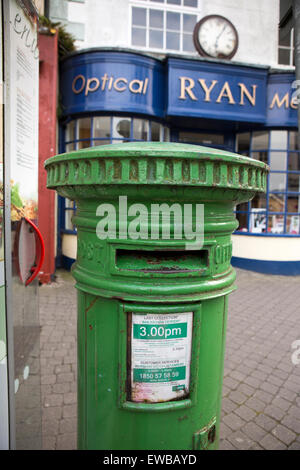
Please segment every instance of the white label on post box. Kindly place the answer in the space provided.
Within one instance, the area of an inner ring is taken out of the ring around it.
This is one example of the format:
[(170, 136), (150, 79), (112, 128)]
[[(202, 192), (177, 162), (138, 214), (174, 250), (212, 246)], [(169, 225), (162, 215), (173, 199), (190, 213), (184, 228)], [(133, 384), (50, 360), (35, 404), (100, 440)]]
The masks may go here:
[(131, 351), (131, 401), (138, 402), (158, 403), (183, 398), (189, 394), (193, 317), (193, 311), (177, 314), (132, 314)]

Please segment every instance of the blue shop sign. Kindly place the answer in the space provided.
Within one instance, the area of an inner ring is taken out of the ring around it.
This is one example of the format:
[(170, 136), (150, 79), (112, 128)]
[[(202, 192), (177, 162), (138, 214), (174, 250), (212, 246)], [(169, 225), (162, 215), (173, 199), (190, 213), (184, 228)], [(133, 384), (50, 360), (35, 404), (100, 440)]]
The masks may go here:
[(266, 100), (267, 68), (256, 68), (192, 60), (168, 59), (168, 98), (167, 115), (185, 116), (238, 121), (264, 123), (266, 112)]
[(290, 73), (279, 73), (277, 74), (270, 74), (268, 78), (267, 106), (266, 121), (266, 125), (272, 127), (278, 126), (279, 127), (298, 127), (297, 100), (297, 96), (299, 96), (299, 87), (296, 86), (295, 75)]
[(98, 112), (136, 114), (160, 118), (184, 117), (229, 121), (238, 129), (238, 122), (250, 123), (268, 127), (297, 127), (297, 106), (296, 101), (297, 89), (293, 88), (295, 77), (292, 73), (268, 73), (268, 67), (245, 66), (194, 59), (181, 59), (177, 57), (168, 57), (163, 61), (142, 54), (118, 51), (96, 49), (73, 54), (62, 62), (60, 80), (63, 115), (73, 115)]
[(75, 54), (64, 60), (61, 67), (61, 91), (63, 114), (73, 114), (100, 111), (114, 112), (137, 113), (160, 117), (164, 117), (164, 83), (163, 66), (160, 61), (138, 54), (98, 51), (91, 51), (79, 54)]

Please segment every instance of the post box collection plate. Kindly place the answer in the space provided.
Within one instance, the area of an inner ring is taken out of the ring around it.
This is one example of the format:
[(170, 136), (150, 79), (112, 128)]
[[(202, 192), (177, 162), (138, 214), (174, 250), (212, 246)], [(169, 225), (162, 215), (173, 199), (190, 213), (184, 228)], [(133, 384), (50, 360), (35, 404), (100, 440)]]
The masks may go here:
[(192, 311), (178, 314), (150, 314), (142, 315), (132, 313), (131, 332), (131, 393), (130, 399), (134, 402), (141, 402), (156, 403), (174, 400), (186, 397), (189, 392), (193, 315)]

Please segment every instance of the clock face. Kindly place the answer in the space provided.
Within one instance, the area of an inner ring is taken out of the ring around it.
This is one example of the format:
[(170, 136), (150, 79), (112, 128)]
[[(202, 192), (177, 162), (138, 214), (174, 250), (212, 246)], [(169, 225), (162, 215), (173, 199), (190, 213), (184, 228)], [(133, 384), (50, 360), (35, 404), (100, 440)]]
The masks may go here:
[(236, 30), (232, 23), (224, 17), (216, 15), (212, 15), (204, 18), (196, 24), (194, 31), (194, 43), (196, 48), (201, 55), (204, 56), (229, 59), (233, 57), (236, 52), (238, 45), (238, 35)]

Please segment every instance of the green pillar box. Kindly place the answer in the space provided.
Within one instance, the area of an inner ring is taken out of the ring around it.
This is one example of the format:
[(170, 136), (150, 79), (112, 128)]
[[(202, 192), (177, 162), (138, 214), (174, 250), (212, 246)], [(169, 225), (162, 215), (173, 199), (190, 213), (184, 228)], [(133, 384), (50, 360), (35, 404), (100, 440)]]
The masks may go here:
[[(76, 201), (77, 211), (73, 219), (78, 231), (77, 259), (72, 268), (78, 294), (78, 448), (83, 449), (183, 449), (187, 450), (216, 449), (218, 445), (227, 307), (228, 294), (234, 290), (235, 272), (230, 264), (232, 251), (231, 234), (238, 226), (233, 210), (235, 205), (249, 200), (258, 192), (265, 192), (268, 167), (261, 162), (231, 153), (192, 145), (169, 143), (129, 143), (95, 147), (53, 157), (45, 163), (48, 174), (47, 188), (55, 189), (60, 195)], [(204, 207), (204, 221), (201, 211)]]

